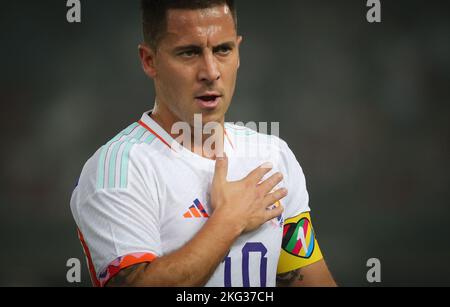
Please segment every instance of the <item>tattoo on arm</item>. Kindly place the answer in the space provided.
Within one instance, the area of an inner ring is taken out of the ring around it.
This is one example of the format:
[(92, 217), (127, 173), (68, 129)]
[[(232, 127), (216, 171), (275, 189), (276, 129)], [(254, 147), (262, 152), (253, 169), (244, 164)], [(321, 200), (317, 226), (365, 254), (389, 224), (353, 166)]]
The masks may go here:
[(141, 263), (143, 264), (138, 264), (122, 270), (109, 281), (106, 285), (106, 287), (126, 287), (133, 286), (133, 283), (138, 275), (146, 269), (148, 265), (148, 263)]
[(287, 287), (291, 286), (297, 281), (302, 281), (304, 277), (301, 272), (301, 268), (296, 270), (292, 271), (282, 274), (277, 275), (277, 286), (280, 287)]

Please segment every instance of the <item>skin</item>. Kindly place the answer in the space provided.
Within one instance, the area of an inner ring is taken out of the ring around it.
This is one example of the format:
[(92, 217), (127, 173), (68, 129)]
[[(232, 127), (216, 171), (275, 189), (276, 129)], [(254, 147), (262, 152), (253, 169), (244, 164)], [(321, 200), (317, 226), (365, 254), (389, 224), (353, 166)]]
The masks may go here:
[[(180, 121), (193, 124), (194, 114), (202, 113), (203, 123), (216, 122), (223, 125), (234, 92), (239, 64), (239, 47), (243, 38), (237, 35), (233, 18), (227, 5), (207, 9), (191, 10), (169, 10), (167, 14), (167, 32), (160, 41), (156, 51), (144, 44), (139, 46), (139, 52), (144, 72), (155, 81), (156, 103), (152, 116), (169, 134), (173, 124)], [(216, 159), (216, 165), (211, 191), (211, 199), (213, 213), (205, 225), (190, 242), (171, 254), (156, 259), (151, 263), (139, 264), (123, 270), (110, 281), (106, 286), (204, 286), (227, 254), (232, 245), (242, 234), (256, 230), (266, 222), (282, 214), (284, 207), (266, 210), (273, 204), (287, 196), (288, 191), (284, 189), (273, 190), (283, 179), (282, 173), (276, 173), (266, 180), (260, 181), (272, 169), (272, 165), (265, 164), (254, 170), (245, 179), (235, 182), (227, 182), (228, 159), (218, 145), (215, 153), (207, 153), (205, 157)], [(315, 264), (277, 277), (278, 286), (331, 286), (335, 284), (323, 260)], [(219, 105), (212, 109), (204, 109), (196, 102), (196, 97), (206, 91), (217, 91), (222, 95)], [(215, 242), (214, 249), (204, 249), (210, 242)]]
[[(242, 234), (256, 230), (264, 223), (282, 214), (283, 209), (281, 206), (273, 210), (265, 209), (288, 194), (284, 188), (271, 193), (269, 192), (284, 178), (278, 173), (273, 175), (268, 179), (260, 184), (259, 183), (271, 168), (266, 165), (259, 167), (242, 180), (237, 182), (230, 182), (226, 180), (228, 168), (228, 158), (221, 158), (216, 160), (215, 174), (213, 179), (211, 195), (213, 202), (213, 213), (201, 230), (197, 233), (191, 241), (173, 253), (156, 259), (151, 264), (141, 264), (122, 271), (109, 282), (107, 286), (181, 286), (186, 287), (197, 286), (204, 286), (210, 278), (218, 266), (224, 259), (235, 240)], [(203, 248), (214, 242), (214, 248)]]
[[(239, 47), (243, 38), (237, 35), (232, 14), (226, 5), (200, 10), (169, 10), (167, 14), (167, 31), (155, 50), (144, 44), (139, 46), (140, 56), (144, 72), (155, 81), (156, 103), (152, 116), (169, 134), (174, 123), (179, 122), (185, 122), (193, 125), (194, 114), (203, 114), (203, 124), (210, 122), (216, 122), (223, 125), (226, 113), (229, 107), (234, 93), (238, 69), (240, 64), (239, 53)], [(208, 91), (213, 91), (222, 95), (219, 105), (213, 109), (204, 109), (199, 106), (195, 98)]]
[(305, 267), (283, 274), (277, 275), (277, 287), (335, 287), (337, 286), (324, 260), (322, 260), (315, 263)]

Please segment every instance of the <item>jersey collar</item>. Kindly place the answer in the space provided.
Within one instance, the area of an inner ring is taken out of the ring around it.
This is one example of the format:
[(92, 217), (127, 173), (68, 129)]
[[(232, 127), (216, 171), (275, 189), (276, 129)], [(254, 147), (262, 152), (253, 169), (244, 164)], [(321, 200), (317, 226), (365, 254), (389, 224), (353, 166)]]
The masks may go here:
[[(142, 116), (139, 124), (154, 135), (164, 143), (168, 147), (177, 152), (184, 150), (188, 150), (181, 145), (165, 130), (154, 120), (149, 116), (153, 113), (152, 109), (151, 111), (145, 112)], [(234, 151), (235, 147), (225, 127), (225, 152), (228, 146)]]

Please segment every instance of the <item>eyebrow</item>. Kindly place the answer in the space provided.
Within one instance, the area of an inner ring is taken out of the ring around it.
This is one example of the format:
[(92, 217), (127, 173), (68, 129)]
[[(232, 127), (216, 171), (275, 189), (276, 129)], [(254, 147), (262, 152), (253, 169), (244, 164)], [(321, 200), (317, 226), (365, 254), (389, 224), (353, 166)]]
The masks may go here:
[[(174, 52), (180, 52), (188, 50), (199, 50), (203, 49), (202, 46), (191, 44), (190, 45), (186, 45), (180, 46), (174, 48)], [(234, 48), (236, 45), (234, 41), (229, 41), (220, 44), (216, 46), (213, 46), (213, 50), (222, 47), (229, 47)]]

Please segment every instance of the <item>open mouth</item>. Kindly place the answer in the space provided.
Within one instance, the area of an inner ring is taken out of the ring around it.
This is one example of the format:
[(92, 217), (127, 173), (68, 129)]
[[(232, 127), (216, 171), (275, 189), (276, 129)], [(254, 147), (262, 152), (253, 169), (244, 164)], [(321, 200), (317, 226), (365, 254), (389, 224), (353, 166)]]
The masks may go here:
[(196, 97), (196, 100), (198, 104), (199, 104), (201, 108), (209, 109), (216, 108), (218, 105), (220, 101), (221, 96), (217, 95), (206, 95), (204, 96), (200, 96)]
[(205, 102), (210, 102), (214, 101), (221, 96), (211, 95), (209, 96), (200, 96), (196, 98), (198, 99)]

